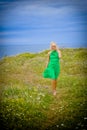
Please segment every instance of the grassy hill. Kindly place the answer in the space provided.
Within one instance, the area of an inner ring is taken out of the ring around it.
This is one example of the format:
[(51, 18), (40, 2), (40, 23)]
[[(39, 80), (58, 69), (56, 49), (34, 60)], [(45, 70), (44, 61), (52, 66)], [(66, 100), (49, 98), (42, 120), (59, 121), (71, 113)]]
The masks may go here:
[(57, 90), (57, 96), (55, 97), (52, 95), (51, 90), (51, 80), (49, 79), (44, 79), (42, 76), (42, 72), (44, 71), (46, 64), (47, 54), (48, 50), (44, 51), (40, 53), (32, 54), (28, 53), (20, 54), (15, 56), (9, 57), (4, 57), (0, 62), (0, 117), (0, 124), (2, 128), (1, 130), (56, 130), (86, 130), (87, 126), (87, 84), (86, 80), (87, 76), (87, 49), (85, 48), (71, 49), (72, 48), (68, 49), (61, 49), (62, 57), (60, 62), (61, 64), (61, 73), (58, 79)]

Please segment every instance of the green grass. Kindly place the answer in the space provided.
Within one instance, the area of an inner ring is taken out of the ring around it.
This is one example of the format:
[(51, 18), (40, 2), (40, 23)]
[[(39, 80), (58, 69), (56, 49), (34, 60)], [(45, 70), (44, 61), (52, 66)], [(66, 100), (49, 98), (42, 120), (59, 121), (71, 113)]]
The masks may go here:
[(86, 130), (87, 126), (87, 84), (86, 80), (87, 76), (87, 50), (86, 48), (82, 48), (74, 49), (68, 48), (70, 49), (61, 49), (62, 57), (60, 61), (61, 65), (61, 71), (60, 75), (58, 79), (57, 90), (57, 95), (55, 98), (52, 94), (51, 89), (51, 80), (49, 79), (44, 79), (42, 76), (42, 72), (44, 71), (46, 64), (47, 54), (48, 50), (36, 54), (26, 53), (10, 57), (4, 57), (0, 62), (0, 124), (3, 130), (57, 130)]

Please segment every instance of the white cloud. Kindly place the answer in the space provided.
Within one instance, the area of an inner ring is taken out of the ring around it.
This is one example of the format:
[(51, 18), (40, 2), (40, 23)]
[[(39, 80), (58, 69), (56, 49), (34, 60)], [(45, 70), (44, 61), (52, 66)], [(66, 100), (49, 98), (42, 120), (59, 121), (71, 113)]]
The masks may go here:
[(31, 39), (29, 38), (21, 38), (23, 37), (17, 38), (10, 38), (12, 37), (9, 38), (1, 39), (1, 43), (14, 44), (22, 44), (31, 42)]
[(72, 15), (72, 14), (74, 10), (74, 8), (67, 6), (62, 6), (57, 8), (49, 6), (34, 4), (30, 5), (28, 4), (24, 4), (26, 5), (21, 5), (17, 7), (15, 8), (17, 9), (15, 9), (11, 12), (15, 12), (16, 11), (17, 15), (20, 14), (18, 15), (23, 15), (32, 16), (30, 15), (34, 16), (32, 15), (41, 16), (46, 16), (44, 17), (49, 16), (58, 15), (58, 17), (62, 17), (66, 15)]

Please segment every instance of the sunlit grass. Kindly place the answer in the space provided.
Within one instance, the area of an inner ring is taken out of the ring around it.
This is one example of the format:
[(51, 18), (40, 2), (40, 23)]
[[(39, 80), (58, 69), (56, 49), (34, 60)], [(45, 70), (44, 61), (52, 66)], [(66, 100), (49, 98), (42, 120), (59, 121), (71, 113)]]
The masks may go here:
[(57, 95), (55, 98), (52, 94), (51, 85), (51, 80), (49, 79), (45, 79), (42, 77), (42, 73), (44, 70), (46, 65), (46, 61), (47, 55), (48, 50), (35, 54), (26, 53), (18, 55), (11, 57), (7, 57), (3, 58), (0, 62), (0, 97), (1, 101), (0, 112), (0, 117), (1, 127), (6, 130), (10, 129), (17, 130), (48, 130), (72, 130), (70, 129), (77, 130), (86, 130), (87, 124), (87, 90), (86, 73), (87, 75), (87, 59), (86, 61), (87, 53), (87, 49), (80, 48), (78, 49), (61, 49), (62, 55), (62, 57), (60, 61), (61, 65), (61, 73), (58, 79), (57, 88)]

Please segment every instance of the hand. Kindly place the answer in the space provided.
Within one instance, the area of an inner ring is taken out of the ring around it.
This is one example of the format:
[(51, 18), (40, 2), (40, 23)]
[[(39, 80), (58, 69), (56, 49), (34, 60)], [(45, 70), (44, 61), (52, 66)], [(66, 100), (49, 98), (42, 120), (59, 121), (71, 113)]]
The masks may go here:
[(48, 65), (48, 64), (47, 62), (46, 65), (46, 69)]

